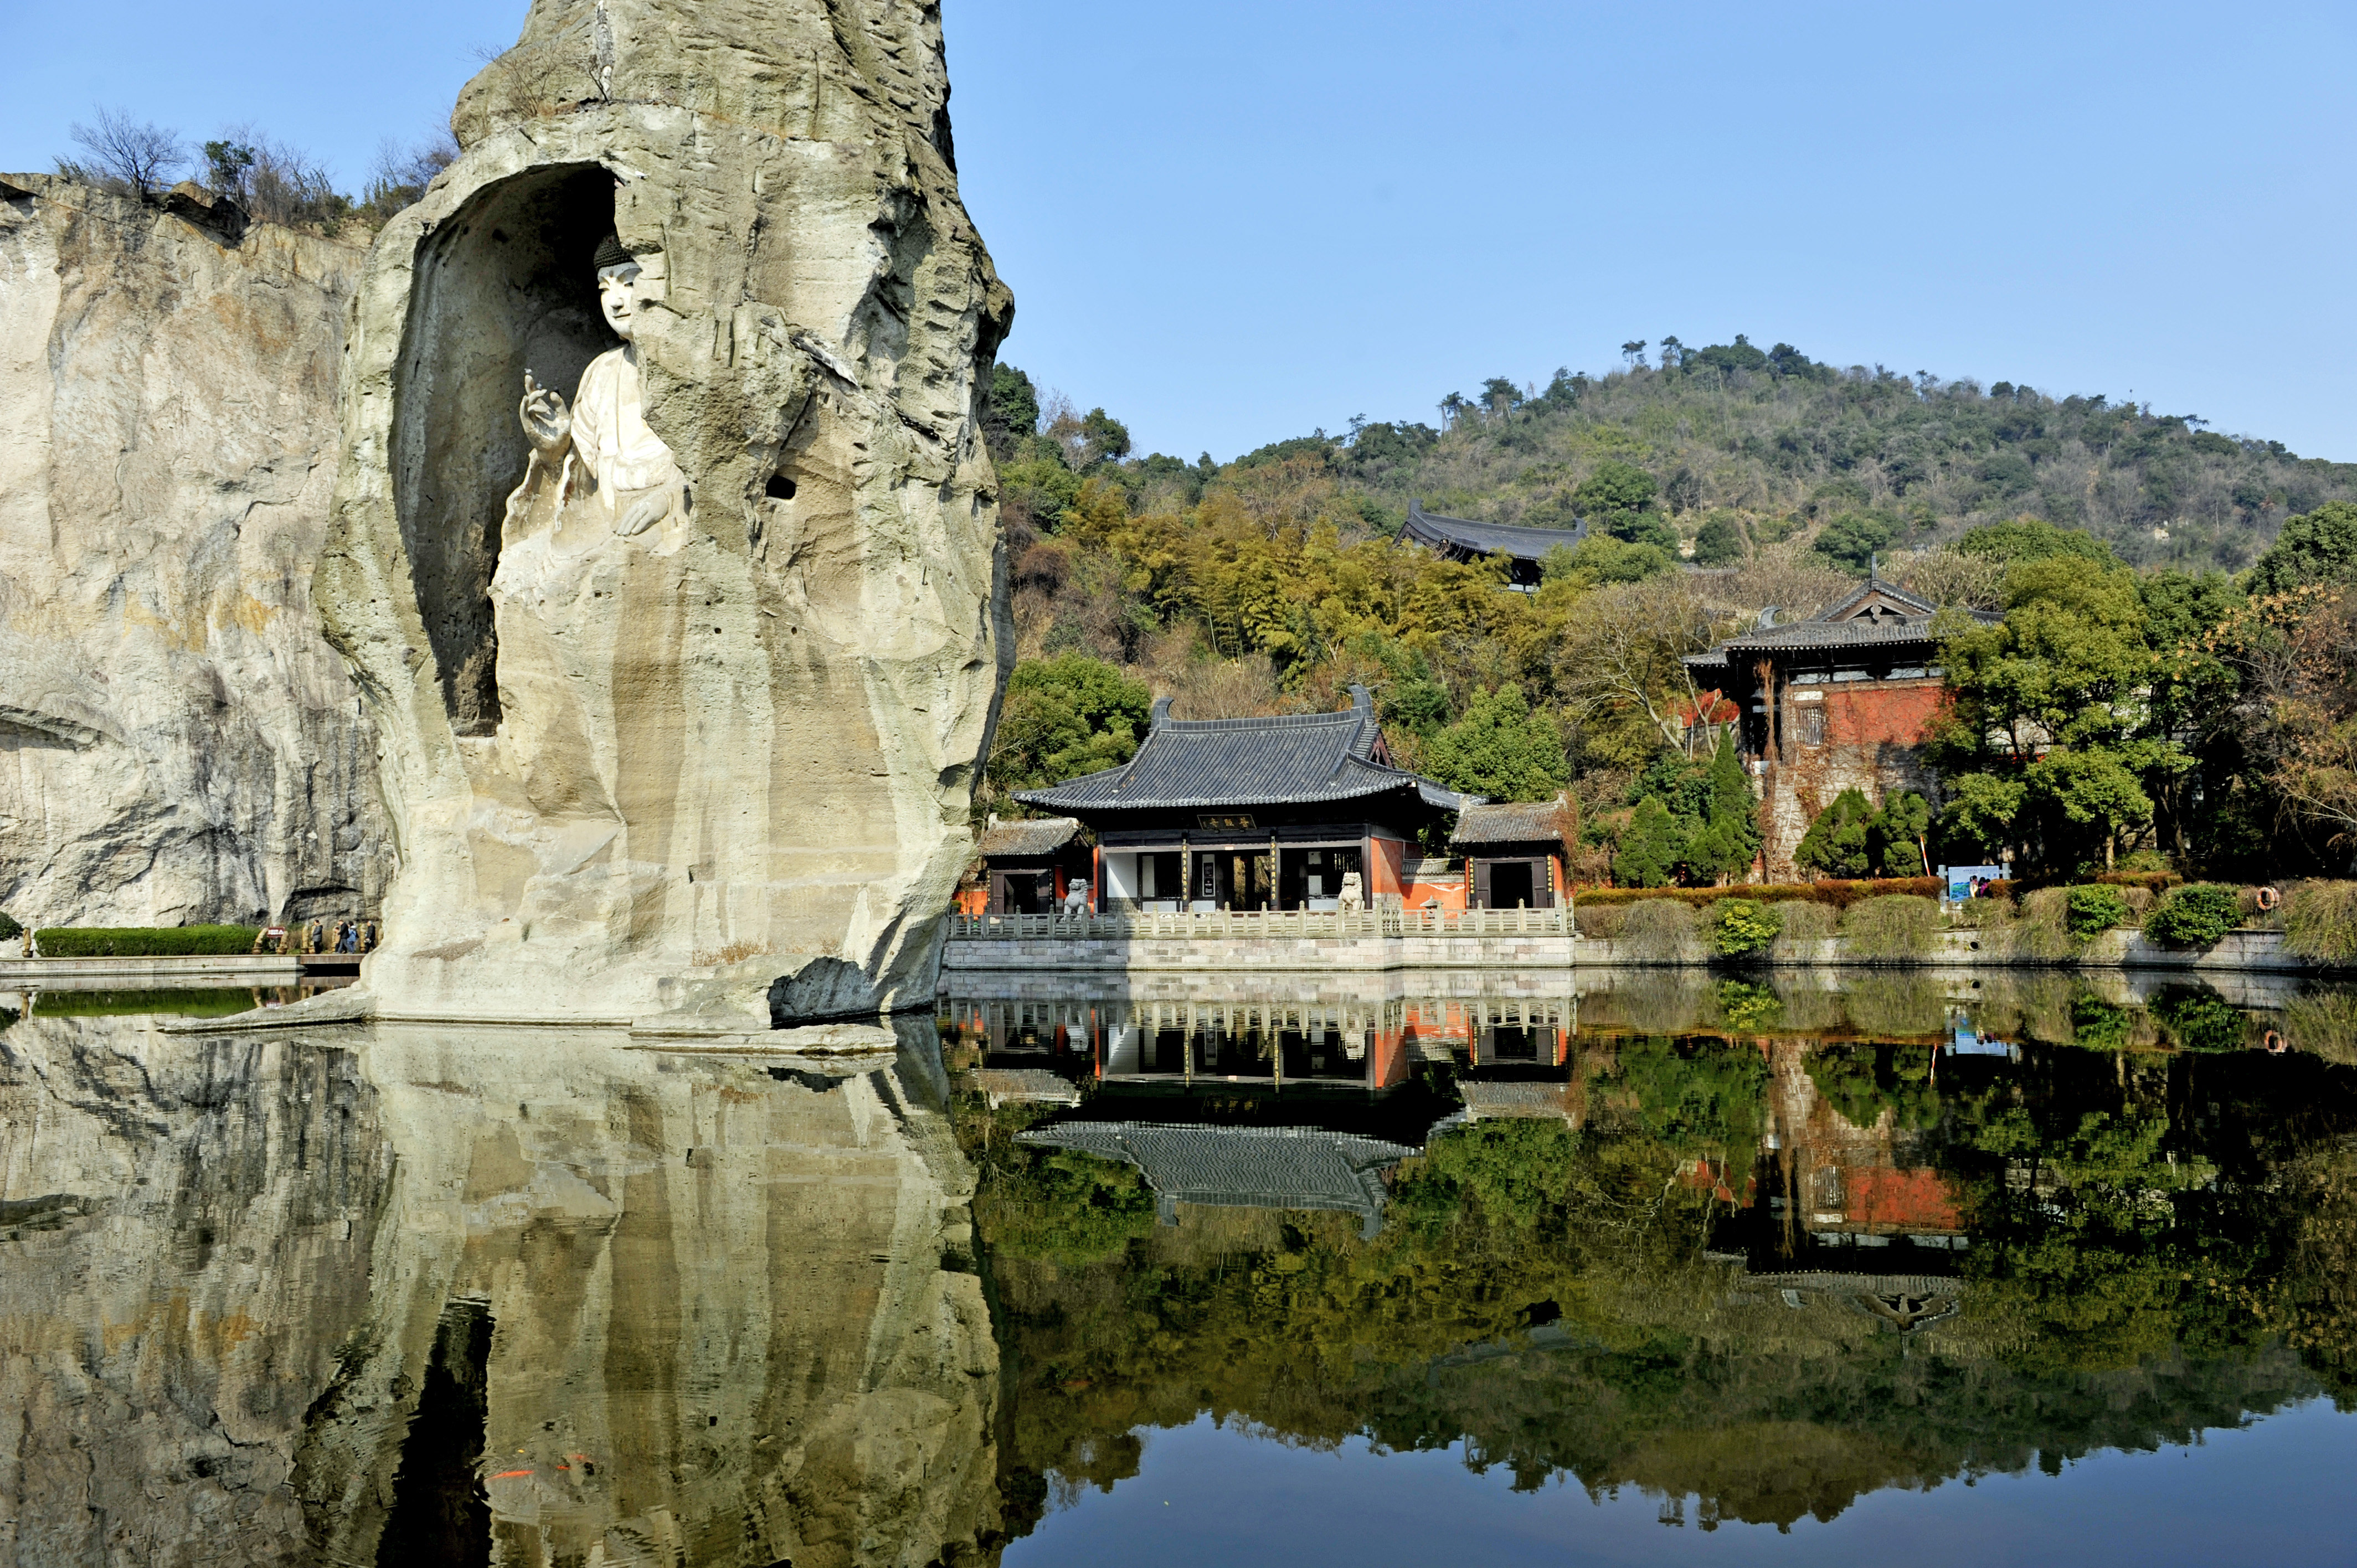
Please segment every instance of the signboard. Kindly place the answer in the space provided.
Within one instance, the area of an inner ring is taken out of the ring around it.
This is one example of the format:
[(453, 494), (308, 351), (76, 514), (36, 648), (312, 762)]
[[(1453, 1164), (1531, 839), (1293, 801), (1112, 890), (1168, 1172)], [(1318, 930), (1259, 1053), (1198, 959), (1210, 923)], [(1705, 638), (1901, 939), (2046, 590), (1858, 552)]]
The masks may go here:
[(1952, 901), (1960, 901), (1976, 895), (1980, 886), (1989, 881), (2002, 879), (2006, 875), (2005, 866), (1989, 865), (1986, 865), (1942, 866), (1941, 875), (1945, 886), (1945, 897)]

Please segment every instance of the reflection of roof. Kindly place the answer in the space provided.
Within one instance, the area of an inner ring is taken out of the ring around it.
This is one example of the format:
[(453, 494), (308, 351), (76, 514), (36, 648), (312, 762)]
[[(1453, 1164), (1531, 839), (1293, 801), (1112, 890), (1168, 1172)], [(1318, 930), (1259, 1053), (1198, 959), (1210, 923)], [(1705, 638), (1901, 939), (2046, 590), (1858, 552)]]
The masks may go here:
[(994, 1107), (1009, 1101), (1078, 1105), (1082, 1097), (1078, 1087), (1068, 1079), (1046, 1069), (1024, 1068), (1020, 1069), (977, 1069), (973, 1074), (974, 1088), (985, 1094)]
[(1313, 1128), (1254, 1128), (1114, 1122), (1058, 1122), (1018, 1134), (1023, 1143), (1073, 1150), (1135, 1165), (1157, 1195), (1157, 1209), (1166, 1223), (1176, 1223), (1176, 1204), (1334, 1211), (1358, 1214), (1369, 1237), (1379, 1230), (1385, 1194), (1378, 1172), (1415, 1151), (1385, 1141)]
[(1360, 799), (1397, 791), (1414, 791), (1431, 808), (1454, 811), (1469, 799), (1378, 759), (1382, 738), (1371, 699), (1362, 688), (1353, 688), (1354, 706), (1338, 713), (1178, 722), (1168, 717), (1168, 699), (1156, 703), (1154, 725), (1128, 764), (1017, 795), (1027, 804), (1062, 810), (1094, 811), (1300, 804)]
[(1476, 555), (1504, 554), (1537, 564), (1553, 549), (1575, 546), (1587, 535), (1584, 521), (1566, 529), (1508, 525), (1441, 516), (1424, 512), (1419, 500), (1412, 502), (1408, 516), (1395, 538), (1413, 541), (1436, 548)]
[(1514, 802), (1470, 805), (1462, 810), (1451, 843), (1459, 847), (1487, 844), (1548, 841), (1560, 842), (1560, 800), (1532, 802)]
[(1569, 1085), (1557, 1081), (1506, 1081), (1459, 1079), (1457, 1087), (1469, 1119), (1538, 1119), (1557, 1118), (1577, 1123), (1571, 1106)]
[(1860, 1312), (1905, 1334), (1955, 1317), (1967, 1287), (1963, 1280), (1945, 1276), (1873, 1274), (1810, 1271), (1771, 1273), (1745, 1273), (1746, 1286), (1773, 1288), (1785, 1306), (1803, 1311), (1820, 1303), (1846, 1311)]
[[(1843, 600), (1811, 618), (1781, 626), (1767, 626), (1731, 639), (1706, 652), (1687, 657), (1685, 663), (1694, 666), (1724, 665), (1734, 654), (1814, 648), (1928, 645), (1933, 641), (1932, 623), (1939, 606), (1875, 576), (1871, 577)], [(1965, 612), (1986, 624), (1998, 618), (1977, 610)]]
[(1078, 832), (1081, 823), (1068, 816), (1039, 819), (998, 822), (987, 828), (982, 837), (977, 850), (985, 858), (1050, 855), (1061, 849)]

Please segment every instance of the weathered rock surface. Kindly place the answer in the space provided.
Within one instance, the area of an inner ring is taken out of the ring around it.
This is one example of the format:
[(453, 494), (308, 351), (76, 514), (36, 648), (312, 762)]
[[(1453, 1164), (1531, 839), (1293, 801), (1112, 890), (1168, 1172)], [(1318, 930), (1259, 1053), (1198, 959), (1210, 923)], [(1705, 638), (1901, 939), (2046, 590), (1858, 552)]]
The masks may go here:
[(219, 228), (48, 176), (12, 176), (0, 184), (0, 907), (26, 924), (164, 924), (370, 911), (390, 870), (382, 812), (375, 803), (373, 737), (343, 661), (324, 643), (310, 592), (336, 469), (335, 396), (345, 315), (362, 256), (356, 248), (264, 225), (228, 243)]
[(147, 1564), (464, 1562), (488, 1543), (493, 1563), (922, 1564), (978, 1550), (995, 1526), (996, 1355), (977, 1278), (944, 1263), (970, 1251), (970, 1175), (939, 1112), (942, 1075), (929, 1026), (906, 1031), (899, 1065), (848, 1078), (617, 1048), (595, 1031), (474, 1033), (417, 1026), (328, 1035), (162, 1036), (133, 1021), (29, 1018), (0, 1036), (0, 1562)]
[[(978, 434), (977, 393), (1012, 308), (957, 198), (937, 8), (916, 0), (536, 0), (519, 44), (467, 88), (453, 120), (465, 154), (379, 237), (360, 291), (343, 392), (343, 456), (319, 600), (384, 735), (383, 793), (402, 826), (402, 867), (365, 981), (385, 1012), (558, 1018), (717, 1009), (767, 1024), (770, 985), (823, 957), (865, 976), (861, 1005), (929, 999), (939, 922), (971, 845), (966, 813), (1010, 647), (991, 469)], [(518, 412), (526, 377), (585, 406), (584, 368), (622, 346), (600, 311), (594, 254), (610, 231), (640, 265), (627, 401), (674, 461), (684, 500), (643, 532), (586, 496), (580, 453), (531, 466)]]

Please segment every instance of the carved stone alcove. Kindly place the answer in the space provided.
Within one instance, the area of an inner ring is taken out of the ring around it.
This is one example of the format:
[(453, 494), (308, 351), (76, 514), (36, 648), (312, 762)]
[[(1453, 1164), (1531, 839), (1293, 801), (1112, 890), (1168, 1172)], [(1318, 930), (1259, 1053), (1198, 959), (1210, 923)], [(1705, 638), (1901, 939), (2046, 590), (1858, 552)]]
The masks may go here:
[(490, 583), (498, 564), (504, 499), (523, 476), (528, 451), (516, 414), (525, 371), (570, 397), (590, 359), (618, 345), (597, 309), (592, 259), (598, 242), (614, 229), (614, 176), (597, 164), (561, 164), (532, 168), (479, 189), (430, 234), (417, 254), (403, 354), (396, 371), (392, 484), (404, 545), (414, 566), (418, 609), (436, 659), (452, 728), (459, 736), (489, 736), (500, 722)]

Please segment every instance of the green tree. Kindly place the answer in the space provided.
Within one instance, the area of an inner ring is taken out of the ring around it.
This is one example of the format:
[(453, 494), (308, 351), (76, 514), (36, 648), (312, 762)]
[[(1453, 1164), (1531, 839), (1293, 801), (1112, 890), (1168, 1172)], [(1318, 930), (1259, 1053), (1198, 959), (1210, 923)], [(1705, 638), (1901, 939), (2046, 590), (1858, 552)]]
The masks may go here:
[(1869, 570), (1874, 554), (1889, 546), (1899, 534), (1899, 527), (1892, 520), (1876, 513), (1846, 510), (1835, 515), (1821, 530), (1811, 548), (1825, 560), (1846, 570), (1861, 574)]
[(1067, 652), (1050, 660), (1021, 662), (1010, 677), (986, 772), (987, 782), (1000, 793), (1043, 787), (1124, 763), (1134, 754), (1151, 713), (1152, 696), (1145, 683), (1125, 674), (1119, 667), (1079, 652)]
[(1863, 792), (1854, 787), (1843, 789), (1811, 822), (1794, 854), (1795, 864), (1841, 879), (1868, 876), (1872, 865), (1867, 832), (1875, 812)]
[(1759, 854), (1761, 841), (1758, 822), (1758, 803), (1735, 747), (1731, 732), (1723, 731), (1709, 768), (1698, 827), (1690, 839), (1684, 858), (1687, 879), (1696, 883), (1717, 883), (1738, 877), (1749, 868)]
[(1002, 363), (993, 367), (984, 422), (985, 440), (995, 460), (1004, 465), (1012, 458), (1020, 444), (1037, 434), (1041, 412), (1036, 389), (1029, 377), (1017, 367)]
[(2286, 521), (2274, 544), (2254, 564), (2248, 582), (2253, 594), (2278, 595), (2311, 583), (2357, 581), (2357, 504), (2335, 500)]
[(1620, 833), (1610, 866), (1615, 883), (1624, 886), (1658, 887), (1672, 884), (1685, 857), (1687, 835), (1667, 806), (1659, 797), (1648, 796), (1639, 800), (1629, 827)]
[(1729, 565), (1745, 558), (1748, 549), (1741, 524), (1732, 513), (1718, 512), (1706, 519), (1697, 532), (1693, 558), (1695, 565), (1708, 567)]
[(1550, 715), (1532, 710), (1519, 684), (1508, 683), (1473, 696), (1461, 717), (1432, 736), (1424, 748), (1424, 763), (1431, 776), (1449, 788), (1504, 801), (1544, 800), (1560, 790), (1569, 776), (1561, 734)]
[(2010, 564), (2050, 558), (2059, 555), (2072, 556), (2114, 565), (2117, 559), (2108, 545), (2081, 530), (2059, 528), (2042, 520), (2028, 517), (1968, 529), (1955, 546), (1961, 553)]
[(1677, 538), (1654, 506), (1659, 488), (1652, 474), (1624, 461), (1607, 459), (1572, 491), (1573, 508), (1597, 530), (1624, 542), (1659, 545), (1674, 552)]
[(2145, 640), (2145, 612), (2133, 573), (2075, 551), (2025, 557), (2007, 571), (2005, 619), (1996, 625), (1951, 624), (1943, 657), (1953, 702), (1950, 722), (1932, 738), (1928, 751), (1953, 786), (1949, 827), (1968, 841), (2012, 846), (2024, 867), (2064, 874), (2093, 864), (2113, 865), (2118, 850), (2150, 822), (2155, 805), (2145, 782), (2172, 777), (2190, 764), (2185, 750), (2153, 723), (2148, 693), (2157, 664)]
[(1874, 875), (1886, 877), (1912, 877), (1929, 875), (1924, 842), (1929, 833), (1932, 815), (1928, 800), (1918, 792), (1902, 790), (1889, 795), (1867, 825), (1867, 839)]

